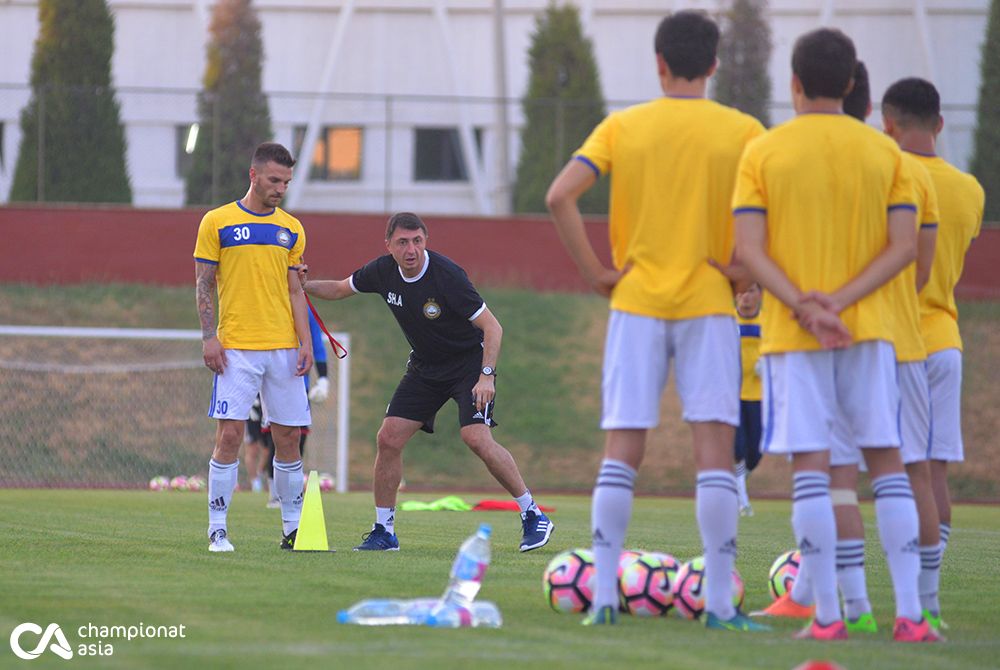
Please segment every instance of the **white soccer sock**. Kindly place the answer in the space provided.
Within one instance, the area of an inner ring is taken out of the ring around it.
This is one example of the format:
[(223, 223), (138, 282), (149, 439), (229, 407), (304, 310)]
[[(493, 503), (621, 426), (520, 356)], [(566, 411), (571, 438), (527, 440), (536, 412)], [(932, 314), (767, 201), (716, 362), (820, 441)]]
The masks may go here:
[(848, 619), (855, 620), (864, 614), (871, 612), (871, 606), (867, 592), (865, 565), (865, 539), (850, 538), (836, 541), (836, 572), (837, 580), (844, 602), (845, 615)]
[(893, 584), (896, 603), (896, 616), (920, 622), (922, 615), (920, 604), (918, 584), (921, 565), (918, 544), (919, 525), (916, 507), (908, 477), (902, 473), (877, 477), (872, 482), (878, 528)]
[(280, 462), (275, 459), (273, 463), (274, 473), (275, 491), (280, 502), (283, 532), (286, 536), (298, 528), (302, 510), (304, 481), (302, 461), (298, 460), (287, 463)]
[(792, 525), (801, 554), (802, 565), (807, 567), (816, 606), (816, 620), (822, 625), (828, 625), (842, 618), (836, 583), (836, 525), (830, 493), (830, 475), (819, 471), (802, 471), (793, 475)]
[(531, 511), (536, 514), (540, 514), (540, 510), (534, 501), (532, 496), (530, 490), (526, 490), (522, 495), (514, 498), (517, 503), (522, 514)]
[(949, 542), (951, 530), (951, 523), (940, 522), (939, 526), (940, 538), (942, 553), (942, 558), (943, 560), (943, 555), (947, 548)]
[(595, 589), (592, 610), (596, 611), (603, 606), (618, 608), (618, 564), (632, 510), (636, 472), (632, 467), (621, 461), (605, 458), (602, 463), (595, 485), (592, 502), (592, 537), (595, 566)]
[(746, 484), (747, 477), (746, 462), (742, 460), (736, 463), (735, 472), (735, 480), (738, 498), (738, 503), (741, 508), (749, 505), (749, 501)]
[(382, 525), (390, 535), (395, 535), (394, 528), (395, 507), (379, 507), (375, 506), (376, 516), (376, 523)]
[(796, 577), (794, 581), (790, 593), (791, 599), (796, 603), (807, 607), (812, 605), (814, 601), (812, 590), (812, 586), (808, 570), (805, 563), (800, 560), (800, 563)]
[(735, 614), (732, 598), (732, 584), (731, 575), (736, 557), (737, 547), (738, 504), (735, 478), (732, 472), (724, 470), (705, 470), (698, 473), (696, 482), (696, 514), (704, 548), (704, 586), (706, 597), (706, 611), (723, 620), (731, 619)]
[(923, 546), (919, 548), (921, 560), (921, 569), (918, 583), (921, 608), (927, 610), (936, 615), (940, 613), (939, 590), (941, 559), (943, 551), (941, 544), (929, 546)]
[(210, 536), (216, 529), (227, 529), (227, 515), (233, 492), (237, 484), (239, 460), (229, 464), (220, 464), (211, 458), (209, 466), (208, 490), (209, 526), (208, 532)]

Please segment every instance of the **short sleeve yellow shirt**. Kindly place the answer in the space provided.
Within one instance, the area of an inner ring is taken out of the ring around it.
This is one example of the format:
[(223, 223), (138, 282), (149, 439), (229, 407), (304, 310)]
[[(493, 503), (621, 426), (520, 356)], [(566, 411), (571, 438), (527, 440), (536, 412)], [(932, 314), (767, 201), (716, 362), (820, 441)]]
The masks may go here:
[[(912, 180), (904, 166), (901, 152), (893, 139), (844, 114), (803, 114), (777, 127), (749, 144), (742, 158), (732, 203), (735, 212), (754, 211), (765, 213), (767, 224), (767, 253), (801, 291), (819, 290), (830, 294), (854, 277), (885, 248), (888, 241), (887, 211), (899, 207), (915, 211)], [(762, 312), (762, 354), (821, 349), (819, 342), (798, 324), (789, 308), (772, 296), (765, 295), (766, 310)], [(870, 340), (892, 341), (893, 325), (885, 307), (885, 292), (879, 289), (840, 313), (855, 342)]]
[(733, 245), (732, 220), (729, 205), (739, 158), (747, 142), (765, 131), (755, 118), (706, 99), (665, 97), (612, 113), (593, 132), (574, 156), (600, 175), (611, 174), (609, 233), (615, 268), (631, 268), (616, 286), (611, 297), (611, 309), (671, 320), (732, 313), (732, 294), (728, 280), (708, 263), (710, 258), (725, 265), (730, 259)]
[(194, 255), (196, 261), (218, 265), (217, 282), (219, 305), (218, 337), (225, 349), (265, 350), (295, 348), (299, 347), (289, 296), (288, 274), (289, 268), (301, 262), (305, 246), (305, 233), (300, 221), (278, 208), (263, 214), (252, 212), (236, 201), (210, 211), (203, 217), (199, 229)]
[(984, 208), (984, 189), (974, 177), (959, 170), (937, 156), (914, 156), (926, 168), (936, 188), (940, 213), (935, 255), (929, 280), (919, 295), (920, 305), (921, 330), (928, 355), (950, 348), (962, 349), (954, 291), (963, 271), (966, 253), (972, 241), (980, 232)]

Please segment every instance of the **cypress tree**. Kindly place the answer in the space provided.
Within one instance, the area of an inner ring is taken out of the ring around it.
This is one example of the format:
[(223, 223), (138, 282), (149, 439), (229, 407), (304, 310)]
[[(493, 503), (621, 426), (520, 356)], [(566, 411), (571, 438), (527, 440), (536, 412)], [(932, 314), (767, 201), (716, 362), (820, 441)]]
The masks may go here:
[[(606, 113), (591, 41), (583, 36), (578, 9), (568, 4), (558, 8), (553, 2), (537, 17), (529, 51), (530, 71), (528, 90), (522, 101), (525, 124), (521, 133), (521, 146), (514, 191), (514, 209), (518, 212), (546, 212), (544, 198), (551, 181)], [(608, 205), (608, 180), (602, 180), (579, 200), (581, 211), (587, 213), (606, 213)]]
[(719, 67), (715, 78), (715, 98), (722, 103), (736, 108), (755, 117), (766, 126), (770, 125), (769, 110), (772, 86), (768, 68), (772, 48), (771, 29), (764, 16), (767, 6), (766, 0), (734, 0), (725, 16), (719, 51)]
[(10, 195), (11, 201), (100, 202), (131, 202), (132, 194), (126, 167), (124, 130), (120, 121), (120, 112), (111, 81), (111, 58), (113, 53), (114, 21), (104, 0), (39, 0), (40, 27), (31, 64), (32, 97), (21, 115), (22, 137)]
[(981, 79), (977, 113), (974, 153), (971, 169), (986, 191), (984, 219), (988, 221), (1000, 221), (1000, 1), (992, 0), (985, 38), (982, 49), (981, 64)]
[(253, 151), (257, 145), (273, 138), (267, 100), (262, 90), (262, 69), (263, 50), (260, 21), (249, 0), (220, 0), (215, 5), (211, 21), (206, 68), (203, 79), (203, 89), (198, 96), (199, 133), (192, 157), (192, 163), (186, 178), (186, 200), (187, 204), (214, 205), (241, 197), (248, 187), (248, 171)]

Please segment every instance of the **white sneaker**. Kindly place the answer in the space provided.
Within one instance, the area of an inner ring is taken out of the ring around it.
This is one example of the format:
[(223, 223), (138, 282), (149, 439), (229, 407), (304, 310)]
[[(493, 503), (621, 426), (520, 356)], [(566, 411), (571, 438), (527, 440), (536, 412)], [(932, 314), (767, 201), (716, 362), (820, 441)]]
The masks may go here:
[(252, 492), (261, 492), (263, 489), (263, 483), (260, 478), (254, 478), (251, 483), (251, 488)]
[(271, 509), (276, 509), (280, 508), (280, 501), (275, 498), (270, 498), (266, 504), (266, 508)]
[(230, 552), (234, 551), (234, 547), (227, 538), (227, 531), (224, 529), (218, 529), (210, 535), (210, 539), (209, 552)]
[(753, 508), (748, 500), (745, 504), (741, 504), (739, 510), (739, 515), (742, 517), (751, 517), (754, 515)]

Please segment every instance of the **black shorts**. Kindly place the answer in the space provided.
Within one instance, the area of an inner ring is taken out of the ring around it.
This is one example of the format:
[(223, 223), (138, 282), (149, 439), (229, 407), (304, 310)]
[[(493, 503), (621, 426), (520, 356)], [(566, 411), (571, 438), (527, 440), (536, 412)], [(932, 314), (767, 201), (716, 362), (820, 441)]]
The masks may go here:
[(760, 448), (762, 429), (761, 402), (741, 400), (740, 424), (736, 431), (734, 449), (734, 454), (736, 462), (745, 461), (747, 472), (752, 471), (757, 465), (761, 458)]
[(484, 424), (491, 427), (497, 425), (493, 418), (495, 399), (481, 413), (476, 409), (471, 391), (479, 379), (482, 367), (482, 352), (475, 352), (452, 370), (450, 375), (440, 377), (429, 370), (422, 373), (419, 366), (408, 364), (407, 370), (396, 389), (386, 411), (386, 416), (397, 417), (422, 422), (421, 430), (430, 433), (434, 433), (434, 422), (436, 414), (449, 399), (455, 400), (459, 409), (459, 422), (462, 427), (475, 424)]

